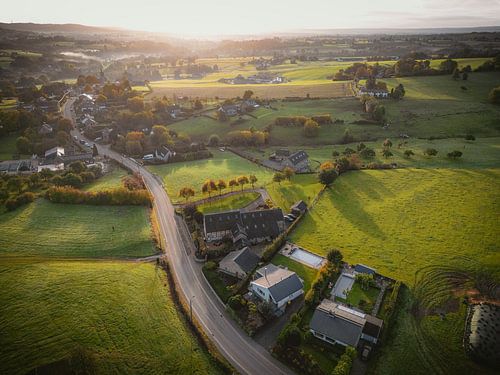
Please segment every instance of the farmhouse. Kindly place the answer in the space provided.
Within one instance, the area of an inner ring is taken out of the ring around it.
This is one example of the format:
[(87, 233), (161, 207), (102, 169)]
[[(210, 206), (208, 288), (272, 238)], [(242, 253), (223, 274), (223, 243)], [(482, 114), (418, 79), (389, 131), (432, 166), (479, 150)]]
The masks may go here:
[(218, 111), (222, 112), (226, 115), (230, 117), (235, 116), (240, 112), (240, 105), (233, 104), (235, 105), (223, 105), (219, 107)]
[(164, 145), (155, 150), (155, 154), (154, 154), (156, 159), (161, 161), (168, 162), (171, 157), (175, 156), (175, 152), (173, 151), (172, 151)]
[(221, 272), (240, 279), (244, 279), (257, 265), (260, 259), (256, 254), (252, 253), (248, 247), (244, 247), (243, 249), (236, 251), (231, 252), (219, 262), (219, 271)]
[(45, 123), (39, 128), (38, 133), (38, 134), (43, 135), (47, 135), (52, 133), (53, 131), (53, 127), (50, 125), (46, 123)]
[(297, 172), (305, 172), (309, 171), (309, 164), (308, 155), (305, 151), (301, 150), (292, 154), (285, 159), (283, 161), (283, 166), (285, 167), (289, 167), (293, 169)]
[(250, 283), (249, 290), (260, 299), (272, 305), (277, 314), (284, 312), (287, 303), (297, 298), (303, 294), (303, 283), (296, 273), (280, 267), (278, 267), (273, 264), (268, 264), (268, 265), (257, 270), (255, 276), (257, 277)]
[(363, 341), (373, 344), (377, 344), (383, 325), (383, 321), (377, 318), (332, 301), (328, 299), (324, 299), (316, 309), (310, 322), (310, 331), (316, 337), (330, 344), (337, 344), (356, 347)]
[(292, 205), (290, 210), (293, 215), (299, 216), (307, 211), (307, 204), (302, 200), (301, 200)]
[(275, 238), (285, 230), (284, 216), (280, 208), (246, 212), (242, 212), (238, 210), (229, 211), (204, 215), (204, 229), (205, 241), (210, 242), (219, 241), (225, 238), (231, 238), (236, 246), (242, 246), (259, 243), (263, 241), (270, 241)]

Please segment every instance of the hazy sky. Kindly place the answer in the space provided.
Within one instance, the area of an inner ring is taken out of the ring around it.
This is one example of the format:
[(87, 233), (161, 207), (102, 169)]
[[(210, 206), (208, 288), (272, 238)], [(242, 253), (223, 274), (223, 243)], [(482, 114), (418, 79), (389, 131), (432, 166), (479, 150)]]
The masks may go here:
[(111, 26), (142, 30), (201, 36), (203, 35), (263, 33), (304, 29), (342, 28), (408, 28), (482, 26), (500, 26), (500, 0), (250, 0), (244, 1), (238, 0), (114, 0), (0, 0), (7, 3), (1, 6), (0, 22), (72, 23), (101, 26)]

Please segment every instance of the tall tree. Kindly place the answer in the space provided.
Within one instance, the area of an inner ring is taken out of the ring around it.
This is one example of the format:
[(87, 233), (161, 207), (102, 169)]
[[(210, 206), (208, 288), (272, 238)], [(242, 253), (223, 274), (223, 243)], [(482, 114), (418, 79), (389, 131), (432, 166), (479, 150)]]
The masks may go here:
[(219, 195), (223, 194), (222, 193), (222, 189), (223, 190), (227, 188), (227, 184), (226, 183), (223, 179), (219, 179), (217, 182), (217, 188), (219, 191)]
[(247, 176), (239, 176), (237, 179), (238, 183), (241, 187), (241, 190), (243, 190), (243, 186), (248, 183), (249, 183), (249, 180)]
[(288, 167), (285, 167), (283, 170), (283, 174), (288, 181), (292, 178), (295, 173), (295, 172), (292, 168)]
[(229, 180), (229, 187), (231, 188), (231, 192), (233, 191), (234, 187), (237, 187), (238, 185), (238, 184), (237, 180), (233, 178), (234, 179)]
[(194, 196), (195, 194), (195, 190), (190, 187), (182, 187), (179, 192), (179, 196), (184, 198), (186, 201), (187, 202), (189, 198)]
[(203, 183), (202, 188), (202, 193), (207, 194), (208, 194), (210, 199), (211, 195), (212, 192), (217, 190), (217, 187), (215, 181), (211, 179), (208, 179)]
[(250, 175), (249, 178), (250, 184), (252, 185), (252, 189), (254, 189), (254, 184), (258, 181), (256, 176), (254, 175)]

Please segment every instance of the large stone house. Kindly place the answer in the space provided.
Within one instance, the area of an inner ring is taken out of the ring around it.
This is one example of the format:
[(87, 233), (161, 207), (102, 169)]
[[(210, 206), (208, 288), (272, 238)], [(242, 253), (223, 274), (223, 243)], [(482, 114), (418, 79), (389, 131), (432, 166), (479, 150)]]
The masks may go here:
[(285, 228), (285, 224), (282, 210), (278, 208), (273, 209), (244, 212), (237, 210), (223, 212), (204, 215), (204, 229), (205, 241), (210, 242), (220, 241), (225, 238), (230, 238), (239, 247), (272, 240), (281, 234)]
[(283, 160), (282, 164), (284, 167), (288, 167), (292, 168), (296, 172), (309, 172), (309, 162), (308, 155), (305, 151), (301, 150), (292, 154)]
[(243, 249), (231, 252), (224, 257), (219, 263), (218, 271), (240, 279), (244, 279), (257, 265), (260, 259), (260, 258), (249, 249), (249, 247), (244, 247)]

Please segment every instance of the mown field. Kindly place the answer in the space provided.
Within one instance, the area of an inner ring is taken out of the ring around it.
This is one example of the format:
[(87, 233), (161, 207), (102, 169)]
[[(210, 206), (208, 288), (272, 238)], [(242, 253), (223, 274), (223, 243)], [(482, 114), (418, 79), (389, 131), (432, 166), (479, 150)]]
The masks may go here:
[(438, 169), (432, 170), (400, 169), (388, 171), (366, 171), (352, 172), (340, 177), (324, 195), (291, 235), (291, 240), (303, 247), (323, 255), (333, 248), (340, 249), (349, 263), (363, 263), (374, 267), (382, 274), (412, 284), (416, 271), (427, 265), (458, 262), (462, 256), (471, 256), (486, 266), (500, 265), (500, 254), (497, 240), (500, 234), (499, 223), (500, 195), (498, 188), (500, 173), (498, 169)]
[(259, 193), (253, 192), (249, 193), (243, 193), (221, 198), (216, 200), (212, 202), (204, 203), (197, 206), (197, 209), (204, 214), (238, 209), (242, 208), (248, 205), (259, 197)]
[(300, 200), (302, 200), (309, 205), (318, 194), (322, 188), (322, 186), (318, 181), (316, 174), (308, 174), (306, 175), (296, 175), (292, 177), (290, 181), (284, 181), (279, 184), (274, 182), (266, 186), (266, 189), (275, 205), (282, 208), (284, 211), (288, 212), (293, 204)]
[(119, 167), (114, 167), (114, 169), (101, 177), (95, 181), (85, 186), (83, 190), (90, 191), (98, 191), (116, 188), (123, 186), (122, 182), (122, 178), (128, 175), (127, 171)]
[(23, 256), (80, 257), (139, 257), (151, 255), (154, 251), (147, 208), (135, 206), (97, 206), (56, 204), (40, 199), (33, 203), (0, 215), (0, 256), (5, 255), (19, 257)]
[(73, 261), (4, 259), (0, 258), (0, 311), (2, 331), (0, 338), (0, 374), (24, 374), (38, 367), (40, 373), (81, 373), (122, 374), (187, 374), (193, 371), (200, 374), (216, 374), (218, 370), (190, 333), (172, 301), (164, 271), (151, 264), (112, 261)]
[[(383, 139), (387, 137), (397, 137), (401, 134), (407, 134), (412, 137), (432, 137), (445, 138), (462, 136), (470, 132), (477, 137), (491, 137), (500, 135), (498, 120), (500, 116), (500, 108), (487, 102), (490, 89), (500, 85), (500, 73), (471, 73), (468, 81), (455, 81), (449, 76), (421, 77), (410, 77), (385, 80), (390, 87), (401, 83), (405, 85), (406, 95), (402, 101), (386, 100), (382, 101), (386, 108), (388, 128), (372, 124), (358, 124), (364, 117), (358, 98), (348, 98), (313, 100), (307, 100), (299, 102), (288, 102), (278, 101), (271, 104), (276, 110), (261, 108), (251, 114), (256, 117), (244, 116), (245, 121), (239, 124), (231, 125), (231, 121), (221, 122), (205, 117), (197, 117), (178, 122), (169, 127), (173, 130), (187, 134), (199, 141), (207, 141), (211, 134), (217, 134), (222, 138), (230, 131), (247, 129), (251, 127), (262, 129), (273, 122), (276, 117), (283, 116), (330, 114), (334, 120), (342, 120), (344, 124), (323, 125), (317, 138), (305, 138), (301, 127), (282, 127), (274, 126), (271, 131), (269, 141), (270, 145), (311, 145), (340, 143), (346, 129), (358, 140)], [(462, 90), (462, 85), (468, 90)]]
[[(255, 186), (260, 187), (270, 182), (272, 178), (272, 172), (265, 168), (259, 166), (228, 151), (224, 152), (213, 149), (212, 152), (214, 157), (210, 159), (195, 161), (153, 166), (148, 166), (148, 169), (162, 178), (167, 192), (174, 202), (182, 202), (185, 200), (177, 195), (179, 191), (183, 186), (189, 186), (196, 190), (195, 200), (205, 197), (201, 192), (201, 188), (204, 181), (211, 178), (215, 180), (220, 179), (228, 180), (243, 175), (247, 176), (252, 174), (256, 176), (258, 180)], [(243, 188), (250, 188), (251, 184), (247, 184)], [(229, 186), (224, 192), (230, 192)], [(238, 186), (235, 190), (240, 189)]]

